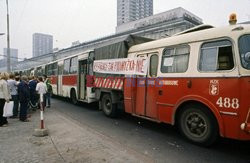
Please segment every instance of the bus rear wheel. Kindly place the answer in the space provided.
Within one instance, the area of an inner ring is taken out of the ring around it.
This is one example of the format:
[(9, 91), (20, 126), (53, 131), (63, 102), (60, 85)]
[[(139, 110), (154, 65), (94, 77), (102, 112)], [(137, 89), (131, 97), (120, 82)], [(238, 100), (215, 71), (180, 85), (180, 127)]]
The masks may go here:
[(112, 99), (110, 94), (104, 94), (102, 97), (101, 103), (103, 112), (107, 117), (109, 117), (113, 118), (117, 116), (117, 105), (112, 103)]
[(71, 101), (75, 106), (77, 103), (78, 103), (75, 90), (72, 90), (71, 93), (71, 97), (70, 95)]
[(216, 120), (211, 111), (210, 111), (204, 106), (196, 104), (190, 104), (185, 106), (179, 115), (178, 122), (179, 127), (180, 131), (187, 139), (196, 144), (204, 146), (209, 146), (213, 144), (217, 140), (218, 136), (218, 126)]

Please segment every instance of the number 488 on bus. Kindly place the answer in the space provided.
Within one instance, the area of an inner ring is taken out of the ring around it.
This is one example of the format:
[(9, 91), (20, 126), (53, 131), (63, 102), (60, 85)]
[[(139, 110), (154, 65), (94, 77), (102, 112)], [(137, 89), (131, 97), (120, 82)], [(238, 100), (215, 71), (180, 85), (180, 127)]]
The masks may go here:
[(229, 108), (238, 109), (240, 105), (239, 103), (239, 99), (237, 98), (232, 98), (232, 99), (227, 97), (223, 98), (224, 97), (219, 97), (219, 98), (216, 103), (220, 108)]

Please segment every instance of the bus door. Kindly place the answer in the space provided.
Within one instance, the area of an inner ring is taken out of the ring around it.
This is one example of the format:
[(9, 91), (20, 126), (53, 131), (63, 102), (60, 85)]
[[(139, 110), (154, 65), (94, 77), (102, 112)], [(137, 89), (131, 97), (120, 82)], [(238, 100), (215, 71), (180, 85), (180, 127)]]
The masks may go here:
[(79, 72), (78, 77), (79, 75), (78, 81), (79, 79), (78, 84), (78, 94), (81, 100), (84, 100), (86, 95), (86, 83), (87, 67), (87, 59), (85, 60), (80, 60), (78, 66), (79, 64), (78, 70), (79, 68), (78, 74)]
[(63, 62), (60, 63), (59, 61), (58, 66), (58, 72), (57, 87), (57, 95), (58, 95), (62, 96), (63, 94), (62, 82), (63, 70), (64, 69)]
[(145, 76), (137, 76), (137, 81), (136, 100), (136, 114), (138, 115), (145, 116), (147, 117), (156, 119), (157, 117), (157, 107), (156, 103), (157, 97), (157, 81), (156, 79), (157, 75), (158, 59), (158, 55), (153, 53), (154, 54), (150, 54), (140, 55), (137, 57), (144, 57), (149, 59), (149, 63), (147, 75)]

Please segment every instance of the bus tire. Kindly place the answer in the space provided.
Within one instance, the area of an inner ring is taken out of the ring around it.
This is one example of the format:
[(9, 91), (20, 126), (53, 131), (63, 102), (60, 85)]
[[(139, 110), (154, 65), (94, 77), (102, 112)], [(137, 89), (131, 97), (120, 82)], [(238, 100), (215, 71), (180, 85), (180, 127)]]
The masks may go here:
[(180, 113), (178, 117), (178, 126), (180, 131), (187, 139), (195, 144), (201, 145), (204, 146), (209, 146), (213, 144), (217, 139), (219, 134), (218, 133), (218, 125), (216, 119), (210, 110), (208, 110), (205, 106), (197, 104), (189, 104), (185, 106), (184, 106), (183, 110)]
[(103, 112), (107, 117), (114, 118), (117, 116), (117, 105), (112, 103), (112, 99), (110, 94), (104, 94), (102, 97), (101, 103)]
[(71, 101), (75, 106), (78, 102), (78, 100), (77, 99), (75, 90), (73, 89), (71, 92), (70, 97)]

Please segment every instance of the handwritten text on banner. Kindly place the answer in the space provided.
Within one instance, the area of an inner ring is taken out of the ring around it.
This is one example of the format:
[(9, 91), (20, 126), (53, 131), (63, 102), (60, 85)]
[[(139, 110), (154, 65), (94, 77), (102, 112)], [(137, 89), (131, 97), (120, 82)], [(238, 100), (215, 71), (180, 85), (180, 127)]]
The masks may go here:
[(146, 75), (147, 71), (147, 67), (148, 61), (146, 58), (138, 58), (134, 59), (128, 58), (123, 58), (119, 59), (115, 59), (103, 60), (98, 60), (94, 61), (94, 63), (93, 68), (94, 72), (102, 73), (115, 74), (123, 74), (128, 75), (126, 74), (141, 75)]

